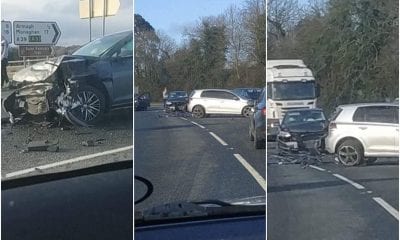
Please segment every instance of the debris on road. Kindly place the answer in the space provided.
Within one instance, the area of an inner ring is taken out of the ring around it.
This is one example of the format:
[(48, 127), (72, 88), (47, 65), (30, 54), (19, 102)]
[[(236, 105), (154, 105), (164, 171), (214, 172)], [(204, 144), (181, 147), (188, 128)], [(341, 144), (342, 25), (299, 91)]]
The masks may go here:
[(95, 144), (93, 140), (86, 140), (88, 141), (83, 141), (82, 144), (82, 146), (87, 146), (88, 147), (95, 146)]
[(95, 146), (101, 144), (103, 144), (101, 143), (107, 139), (101, 138), (101, 139), (93, 140), (88, 140), (84, 141), (80, 144), (82, 144), (82, 146), (90, 147)]
[(58, 141), (54, 142), (46, 140), (42, 141), (32, 141), (28, 143), (27, 151), (42, 151), (57, 152), (59, 149), (59, 145), (58, 147), (59, 142)]

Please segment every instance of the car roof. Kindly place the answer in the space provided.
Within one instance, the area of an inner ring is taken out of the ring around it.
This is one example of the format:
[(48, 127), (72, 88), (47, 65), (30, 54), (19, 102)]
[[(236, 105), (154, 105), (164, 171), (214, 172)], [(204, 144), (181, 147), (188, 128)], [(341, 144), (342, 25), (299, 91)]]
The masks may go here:
[(400, 106), (396, 103), (390, 102), (379, 102), (381, 103), (374, 102), (376, 103), (359, 103), (349, 104), (339, 105), (338, 108), (356, 108), (360, 107), (375, 106)]

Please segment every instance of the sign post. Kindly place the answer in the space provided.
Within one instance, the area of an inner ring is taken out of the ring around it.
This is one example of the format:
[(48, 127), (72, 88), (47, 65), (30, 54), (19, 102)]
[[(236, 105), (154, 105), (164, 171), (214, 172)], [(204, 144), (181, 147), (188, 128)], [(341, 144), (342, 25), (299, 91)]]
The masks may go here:
[(79, 0), (79, 6), (80, 18), (83, 19), (89, 18), (89, 37), (91, 42), (91, 18), (102, 17), (103, 19), (103, 37), (105, 34), (105, 18), (108, 16), (112, 16), (116, 14), (120, 6), (120, 1), (118, 0)]
[(1, 21), (1, 36), (5, 38), (9, 45), (10, 44), (12, 43), (12, 25), (10, 21)]

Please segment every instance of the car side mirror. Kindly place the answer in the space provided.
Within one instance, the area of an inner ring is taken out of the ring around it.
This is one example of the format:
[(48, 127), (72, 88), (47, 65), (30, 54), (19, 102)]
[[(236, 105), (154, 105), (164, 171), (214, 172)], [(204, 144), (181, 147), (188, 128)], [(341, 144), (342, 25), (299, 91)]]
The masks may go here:
[(235, 96), (234, 98), (233, 96), (233, 100), (239, 101), (237, 100), (241, 99)]

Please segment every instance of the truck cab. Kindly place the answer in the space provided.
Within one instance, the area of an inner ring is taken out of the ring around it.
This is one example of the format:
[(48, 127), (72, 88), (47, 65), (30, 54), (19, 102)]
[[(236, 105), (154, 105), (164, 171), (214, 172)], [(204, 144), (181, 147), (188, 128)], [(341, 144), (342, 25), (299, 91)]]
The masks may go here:
[(317, 108), (317, 98), (319, 95), (319, 87), (316, 83), (312, 71), (306, 66), (302, 60), (268, 60), (267, 65), (267, 130), (269, 138), (277, 136), (280, 122), (287, 111), (294, 109), (300, 109)]

